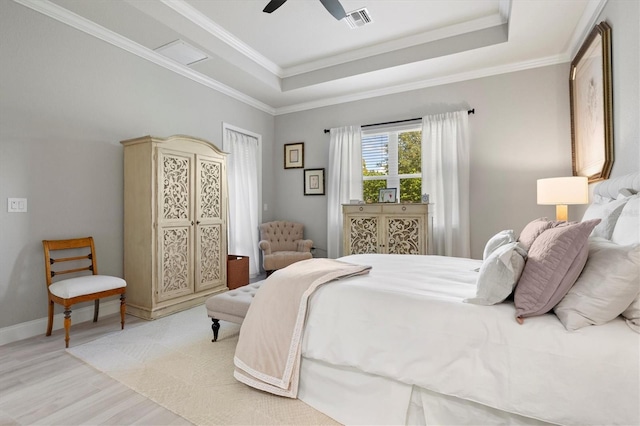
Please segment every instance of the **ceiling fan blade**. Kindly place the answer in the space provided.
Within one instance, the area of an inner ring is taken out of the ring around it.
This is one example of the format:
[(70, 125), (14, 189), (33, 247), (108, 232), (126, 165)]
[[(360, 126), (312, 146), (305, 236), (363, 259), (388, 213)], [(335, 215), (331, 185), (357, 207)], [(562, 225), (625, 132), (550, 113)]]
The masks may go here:
[(344, 9), (339, 0), (320, 0), (323, 5), (331, 15), (333, 15), (338, 21), (346, 17), (346, 13)]
[(285, 3), (288, 0), (271, 0), (266, 6), (263, 10), (263, 12), (268, 13), (272, 13)]

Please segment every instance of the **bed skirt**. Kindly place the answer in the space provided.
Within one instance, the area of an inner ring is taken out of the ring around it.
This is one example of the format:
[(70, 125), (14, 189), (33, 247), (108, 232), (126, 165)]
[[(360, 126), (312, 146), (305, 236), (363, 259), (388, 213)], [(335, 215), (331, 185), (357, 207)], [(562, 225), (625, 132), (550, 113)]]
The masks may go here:
[(503, 411), (470, 401), (445, 395), (380, 376), (366, 373), (353, 368), (331, 365), (324, 362), (303, 357), (300, 370), (299, 399), (344, 425), (479, 425), (504, 424), (515, 425), (552, 425), (545, 422)]

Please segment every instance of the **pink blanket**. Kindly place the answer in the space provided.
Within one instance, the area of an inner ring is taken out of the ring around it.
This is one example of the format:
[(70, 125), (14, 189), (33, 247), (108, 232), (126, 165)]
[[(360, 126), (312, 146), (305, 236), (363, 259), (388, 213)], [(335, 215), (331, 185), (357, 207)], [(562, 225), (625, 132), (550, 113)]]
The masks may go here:
[(319, 286), (334, 280), (369, 273), (370, 266), (357, 265), (330, 259), (319, 258), (297, 262), (271, 275), (255, 295), (241, 328), (234, 360), (235, 367), (234, 378), (248, 385), (275, 394), (293, 398), (297, 397), (299, 373), (300, 351), (308, 299)]

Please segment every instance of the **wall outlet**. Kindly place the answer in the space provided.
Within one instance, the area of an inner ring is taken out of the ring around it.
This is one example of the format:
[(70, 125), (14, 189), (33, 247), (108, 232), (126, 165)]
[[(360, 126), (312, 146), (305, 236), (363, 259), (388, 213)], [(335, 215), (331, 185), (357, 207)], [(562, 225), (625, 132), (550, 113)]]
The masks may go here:
[(25, 198), (8, 198), (7, 208), (8, 208), (7, 212), (27, 212), (27, 199)]

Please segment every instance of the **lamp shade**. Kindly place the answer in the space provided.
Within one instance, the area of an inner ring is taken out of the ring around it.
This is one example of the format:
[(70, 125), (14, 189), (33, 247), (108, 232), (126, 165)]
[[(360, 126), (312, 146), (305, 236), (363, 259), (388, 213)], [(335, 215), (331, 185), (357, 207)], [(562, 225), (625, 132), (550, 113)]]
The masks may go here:
[(575, 177), (562, 177), (541, 179), (537, 180), (537, 204), (544, 205), (561, 205), (584, 204), (588, 204), (588, 177), (577, 176)]

